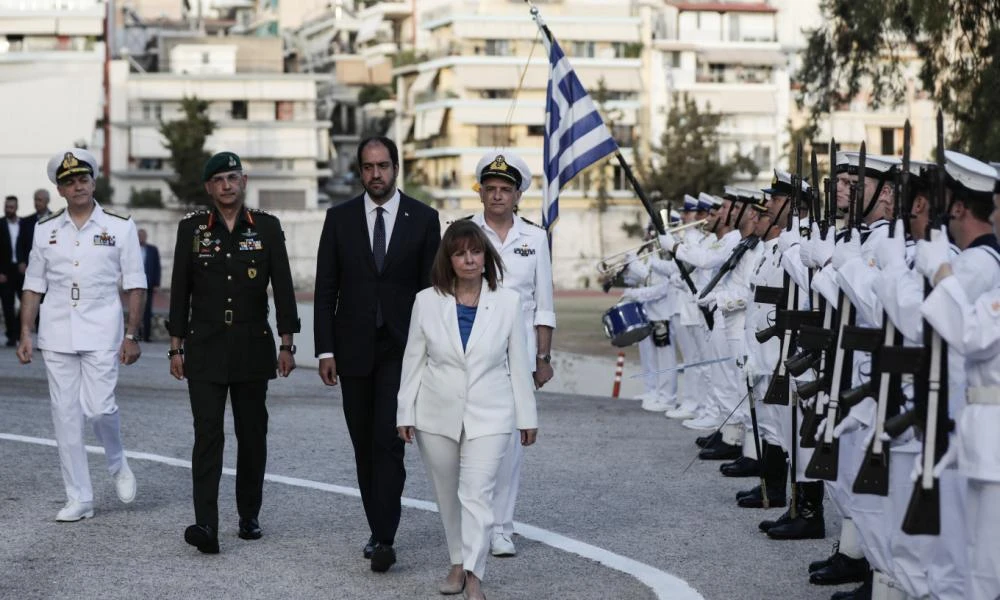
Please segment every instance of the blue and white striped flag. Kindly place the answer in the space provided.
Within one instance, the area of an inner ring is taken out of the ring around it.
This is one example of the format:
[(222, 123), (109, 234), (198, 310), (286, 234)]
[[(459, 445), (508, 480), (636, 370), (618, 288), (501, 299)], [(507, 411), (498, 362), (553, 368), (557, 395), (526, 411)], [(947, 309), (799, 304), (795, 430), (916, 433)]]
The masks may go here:
[(543, 154), (544, 168), (543, 213), (542, 217), (544, 229), (549, 230), (558, 217), (558, 198), (561, 189), (580, 172), (619, 148), (601, 117), (596, 106), (582, 85), (556, 40), (548, 35), (542, 35), (543, 40), (547, 48), (550, 65), (550, 78), (547, 86), (545, 137)]

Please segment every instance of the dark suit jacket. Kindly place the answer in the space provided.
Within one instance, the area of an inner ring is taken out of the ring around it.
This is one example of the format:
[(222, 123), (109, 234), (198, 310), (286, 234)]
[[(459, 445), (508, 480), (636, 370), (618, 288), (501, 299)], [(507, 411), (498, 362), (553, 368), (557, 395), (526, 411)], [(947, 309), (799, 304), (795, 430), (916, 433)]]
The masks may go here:
[(19, 263), (27, 264), (33, 243), (34, 230), (38, 220), (38, 214), (33, 214), (29, 216), (21, 219), (21, 228), (17, 242), (17, 259)]
[[(0, 272), (7, 274), (12, 273), (17, 270), (16, 265), (12, 264), (12, 251), (10, 237), (5, 218), (0, 215)], [(26, 219), (20, 219), (20, 226), (17, 240), (15, 240), (16, 259), (18, 263), (27, 263), (27, 253), (30, 252), (31, 240), (34, 230), (34, 226), (26, 226)], [(22, 257), (22, 249), (26, 244), (27, 250)]]
[(148, 243), (145, 247), (146, 251), (144, 263), (144, 268), (147, 279), (147, 285), (148, 289), (160, 287), (161, 283), (161, 265), (159, 252), (157, 247)]
[(375, 266), (364, 210), (364, 197), (360, 196), (328, 210), (319, 246), (314, 304), (315, 354), (334, 352), (338, 374), (349, 376), (366, 376), (373, 370), (376, 332), (376, 306), (381, 303), (384, 324), (398, 348), (401, 357), (405, 346), (415, 294), (430, 285), (430, 271), (440, 240), (440, 225), (437, 211), (401, 192), (399, 209), (387, 248), (383, 271), (378, 273)]

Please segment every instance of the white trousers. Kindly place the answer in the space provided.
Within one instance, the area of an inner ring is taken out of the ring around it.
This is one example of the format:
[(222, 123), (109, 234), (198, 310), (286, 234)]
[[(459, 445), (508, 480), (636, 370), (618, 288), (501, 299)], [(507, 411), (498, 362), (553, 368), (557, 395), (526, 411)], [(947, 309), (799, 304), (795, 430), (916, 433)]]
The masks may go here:
[(431, 477), (448, 547), (450, 564), (462, 564), (464, 568), (483, 580), (486, 559), (490, 546), (490, 532), (493, 521), (491, 499), (500, 463), (512, 434), (491, 435), (468, 439), (463, 432), (459, 443), (447, 437), (417, 430), (416, 437), (421, 455)]
[(72, 501), (93, 502), (93, 494), (84, 439), (85, 422), (90, 421), (97, 439), (105, 448), (108, 469), (113, 475), (121, 468), (124, 458), (120, 429), (120, 419), (114, 393), (117, 382), (119, 360), (117, 350), (83, 352), (70, 354), (43, 350), (42, 354), (47, 371), (53, 422), (67, 498)]
[[(680, 351), (682, 360), (685, 364), (696, 362), (699, 355), (697, 345), (694, 338), (693, 327), (678, 324), (671, 329), (672, 339), (677, 345)], [(699, 371), (695, 369), (686, 369), (683, 375), (683, 383), (680, 387), (680, 395), (679, 399), (681, 407), (688, 410), (694, 411), (701, 402), (697, 395), (700, 388), (697, 378)], [(680, 319), (678, 317), (673, 323), (679, 323)]]
[(998, 523), (1000, 523), (1000, 483), (996, 482), (969, 479), (966, 496), (967, 508), (966, 513), (969, 548), (969, 567), (966, 588), (966, 597), (972, 600), (995, 600), (1000, 594), (1000, 535), (998, 535)]
[[(672, 343), (662, 347), (655, 346), (651, 335), (639, 343), (640, 358), (642, 365), (646, 390), (655, 396), (656, 400), (672, 404), (676, 404), (678, 391), (677, 370), (672, 370), (677, 366), (676, 349)], [(671, 337), (674, 337), (674, 329), (671, 325)]]
[(524, 453), (519, 433), (516, 429), (508, 438), (506, 448), (498, 471), (496, 475), (496, 485), (493, 491), (492, 503), (493, 511), (493, 533), (502, 533), (508, 536), (513, 534), (513, 519), (517, 495), (519, 488), (520, 473), (523, 462)]
[(638, 342), (638, 347), (644, 392), (647, 396), (653, 396), (656, 392), (657, 387), (656, 362), (656, 348), (653, 343), (651, 335)]

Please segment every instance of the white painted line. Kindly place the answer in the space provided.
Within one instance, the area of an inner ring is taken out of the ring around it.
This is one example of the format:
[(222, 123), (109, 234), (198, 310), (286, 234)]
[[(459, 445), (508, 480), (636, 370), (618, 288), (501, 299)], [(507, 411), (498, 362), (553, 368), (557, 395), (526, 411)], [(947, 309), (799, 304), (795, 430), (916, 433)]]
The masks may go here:
[[(702, 596), (685, 581), (671, 574), (635, 560), (590, 544), (541, 528), (515, 521), (515, 530), (522, 536), (557, 549), (572, 553), (633, 577), (652, 589), (659, 600), (705, 600)], [(360, 491), (356, 488), (273, 474), (265, 474), (265, 480), (286, 485), (328, 492), (360, 498)], [(129, 459), (143, 460), (186, 469), (191, 469), (191, 461), (137, 451), (125, 451)], [(4, 433), (0, 433), (0, 440), (4, 440), (53, 447), (57, 446), (55, 440)], [(437, 513), (437, 505), (432, 502), (403, 497), (402, 506)], [(94, 454), (105, 454), (102, 447), (86, 446), (87, 451)], [(223, 474), (235, 476), (235, 469), (223, 468)]]

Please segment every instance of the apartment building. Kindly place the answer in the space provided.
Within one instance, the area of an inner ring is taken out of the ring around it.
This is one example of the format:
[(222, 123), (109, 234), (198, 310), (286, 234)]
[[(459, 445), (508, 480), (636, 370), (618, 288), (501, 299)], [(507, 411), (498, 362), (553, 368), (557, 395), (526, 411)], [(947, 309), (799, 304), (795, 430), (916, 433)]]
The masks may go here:
[[(444, 3), (419, 15), (420, 25), (425, 34), (420, 62), (396, 68), (398, 120), (395, 132), (401, 144), (406, 181), (419, 184), (443, 206), (474, 209), (479, 201), (473, 189), (475, 165), (484, 153), (512, 149), (524, 157), (535, 175), (533, 185), (522, 198), (522, 208), (530, 215), (540, 207), (546, 88), (550, 69), (538, 28), (523, 3), (458, 1)], [(635, 141), (643, 112), (644, 90), (640, 8), (629, 3), (588, 0), (555, 0), (542, 5), (544, 17), (572, 63), (584, 86), (601, 101), (614, 135), (627, 155)], [(563, 208), (589, 208), (596, 194), (597, 178), (593, 171), (575, 179), (560, 197)], [(607, 167), (610, 201), (632, 197), (619, 167)]]
[[(47, 161), (58, 150), (72, 145), (92, 146), (95, 141), (96, 123), (102, 113), (102, 70), (105, 48), (102, 38), (106, 4), (98, 0), (0, 0), (0, 111), (5, 115), (0, 147), (0, 194), (19, 196), (21, 212), (27, 214), (33, 210), (30, 199), (34, 189), (50, 186), (44, 171)], [(52, 205), (58, 207), (62, 199), (55, 197)]]
[(232, 37), (219, 39), (196, 39), (174, 40), (163, 43), (169, 48), (166, 71), (151, 73), (131, 72), (121, 61), (115, 64), (112, 91), (111, 181), (119, 201), (124, 202), (134, 193), (158, 194), (166, 206), (183, 203), (184, 199), (174, 198), (166, 181), (172, 174), (169, 164), (170, 155), (159, 132), (159, 122), (181, 118), (181, 99), (192, 96), (209, 101), (209, 116), (217, 127), (205, 144), (209, 152), (229, 150), (239, 154), (251, 179), (246, 201), (248, 206), (269, 209), (304, 209), (317, 207), (318, 181), (329, 176), (329, 122), (316, 119), (317, 80), (315, 75), (283, 73), (281, 39)]

